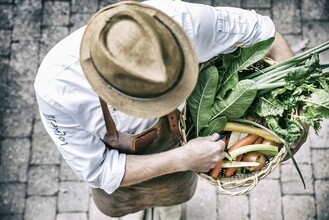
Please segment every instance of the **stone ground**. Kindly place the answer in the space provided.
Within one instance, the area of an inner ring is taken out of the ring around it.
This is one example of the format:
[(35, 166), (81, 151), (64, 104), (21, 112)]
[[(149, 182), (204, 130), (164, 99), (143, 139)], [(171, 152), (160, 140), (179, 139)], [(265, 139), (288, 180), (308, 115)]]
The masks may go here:
[[(75, 176), (61, 158), (56, 148), (44, 131), (39, 118), (32, 85), (39, 65), (48, 50), (58, 41), (87, 22), (94, 12), (101, 7), (114, 2), (102, 0), (95, 1), (81, 0), (0, 0), (0, 141), (0, 219), (9, 220), (45, 220), (50, 219), (63, 220), (67, 219), (94, 220), (111, 219), (101, 214), (96, 208), (91, 197), (89, 187)], [(219, 219), (276, 219), (317, 219), (322, 220), (329, 219), (329, 167), (326, 154), (329, 154), (329, 121), (325, 121), (318, 136), (311, 131), (308, 140), (296, 157), (308, 186), (304, 189), (291, 162), (284, 163), (246, 195), (234, 197), (219, 194), (217, 189), (204, 181), (200, 181), (196, 194), (193, 199), (184, 205), (185, 219), (190, 220), (208, 219), (212, 220)], [(329, 40), (329, 0), (296, 0), (290, 1), (276, 0), (194, 0), (197, 2), (215, 5), (236, 6), (255, 10), (260, 13), (271, 16), (280, 32), (285, 36), (296, 53), (325, 41)], [(322, 56), (325, 61), (329, 62), (329, 53)], [(135, 219), (136, 215), (132, 215), (127, 219)]]

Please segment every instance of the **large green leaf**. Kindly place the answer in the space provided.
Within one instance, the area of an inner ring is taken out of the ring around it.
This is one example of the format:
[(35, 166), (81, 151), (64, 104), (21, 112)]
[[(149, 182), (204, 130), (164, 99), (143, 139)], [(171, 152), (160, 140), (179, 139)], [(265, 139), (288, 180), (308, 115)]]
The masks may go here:
[(287, 108), (285, 104), (283, 103), (278, 99), (271, 96), (267, 98), (263, 97), (260, 97), (257, 102), (255, 108), (255, 112), (261, 117), (265, 117), (270, 115), (282, 117), (284, 112)]
[(222, 132), (222, 131), (226, 125), (227, 121), (227, 118), (225, 116), (221, 116), (214, 119), (215, 120), (210, 121), (208, 127), (201, 131), (202, 136), (208, 136), (216, 132), (218, 133)]
[(235, 88), (230, 92), (224, 100), (222, 100), (216, 99), (213, 106), (212, 111), (214, 116), (210, 119), (212, 120), (218, 116), (225, 116), (229, 119), (235, 119), (240, 117), (243, 116), (248, 108), (252, 103), (257, 93), (257, 88), (255, 82), (251, 80), (241, 80), (243, 81), (239, 81)]
[(226, 93), (230, 90), (237, 84), (238, 80), (238, 72), (245, 69), (263, 58), (266, 55), (274, 40), (274, 37), (273, 37), (266, 40), (256, 43), (249, 47), (241, 48), (240, 52), (236, 54), (226, 55), (223, 56), (223, 65), (219, 69), (219, 74), (224, 74), (224, 78), (221, 86), (219, 92), (219, 98), (224, 100)]
[(215, 98), (218, 81), (218, 72), (216, 67), (210, 66), (201, 72), (198, 79), (197, 84), (187, 101), (189, 110), (190, 110), (192, 120), (195, 127), (197, 136), (199, 136), (200, 129), (207, 127), (209, 121), (211, 117), (211, 108), (213, 105)]

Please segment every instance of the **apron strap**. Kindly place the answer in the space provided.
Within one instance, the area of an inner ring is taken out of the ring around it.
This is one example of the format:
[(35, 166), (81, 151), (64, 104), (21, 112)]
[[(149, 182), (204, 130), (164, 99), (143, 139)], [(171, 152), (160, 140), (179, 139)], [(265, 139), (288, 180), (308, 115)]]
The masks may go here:
[(168, 120), (171, 132), (175, 141), (179, 141), (181, 137), (180, 130), (179, 130), (177, 114), (177, 110), (174, 110), (174, 111), (168, 114), (167, 115)]
[(107, 105), (103, 100), (99, 97), (100, 102), (104, 118), (106, 126), (106, 127), (109, 143), (106, 144), (108, 144), (112, 147), (115, 147), (118, 143), (118, 133), (116, 129), (115, 123), (112, 118)]
[[(118, 137), (118, 133), (116, 129), (115, 123), (112, 118), (107, 105), (106, 102), (99, 97), (100, 102), (105, 122), (106, 126), (108, 141), (110, 143), (106, 143), (113, 147), (115, 147), (118, 143), (119, 139)], [(174, 110), (174, 111), (168, 114), (167, 113), (167, 117), (169, 124), (171, 132), (175, 141), (179, 141), (181, 137), (180, 134), (178, 123), (177, 110)]]

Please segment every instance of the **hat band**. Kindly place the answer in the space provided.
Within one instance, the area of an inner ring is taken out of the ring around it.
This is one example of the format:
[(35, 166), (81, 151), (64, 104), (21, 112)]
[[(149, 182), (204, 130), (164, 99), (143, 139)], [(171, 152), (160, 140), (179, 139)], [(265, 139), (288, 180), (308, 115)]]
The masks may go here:
[[(144, 94), (140, 96), (135, 94), (132, 94), (126, 91), (122, 90), (115, 86), (104, 77), (99, 70), (95, 64), (92, 57), (92, 55), (90, 52), (90, 60), (98, 74), (107, 84), (110, 89), (115, 91), (119, 94), (129, 97), (132, 99), (139, 100), (148, 100), (150, 99), (157, 98), (167, 93), (174, 88), (175, 88), (178, 83), (179, 83), (180, 79), (176, 81), (173, 85), (166, 90), (160, 93), (149, 95)], [(182, 69), (181, 71), (183, 71)]]

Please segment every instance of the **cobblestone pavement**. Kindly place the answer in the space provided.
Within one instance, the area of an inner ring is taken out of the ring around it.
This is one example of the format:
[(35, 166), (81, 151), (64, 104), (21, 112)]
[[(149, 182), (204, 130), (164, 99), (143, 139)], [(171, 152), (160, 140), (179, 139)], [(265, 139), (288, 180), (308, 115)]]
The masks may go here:
[[(34, 96), (33, 83), (40, 62), (51, 47), (62, 38), (85, 24), (96, 10), (113, 2), (104, 0), (93, 1), (81, 0), (0, 0), (0, 115), (1, 125), (0, 142), (0, 219), (31, 220), (63, 219), (94, 220), (111, 219), (101, 214), (96, 208), (90, 195), (90, 188), (76, 177), (61, 158), (56, 148), (46, 134), (41, 124)], [(329, 219), (329, 164), (326, 160), (329, 153), (329, 121), (325, 121), (318, 137), (311, 130), (309, 138), (296, 157), (306, 181), (307, 189), (304, 189), (291, 162), (284, 163), (269, 176), (263, 180), (248, 194), (236, 197), (220, 195), (215, 187), (201, 180), (194, 198), (184, 205), (185, 219), (190, 220), (208, 219), (212, 220), (219, 219), (285, 219), (289, 220), (300, 219)], [(291, 1), (277, 0), (200, 0), (193, 1), (216, 5), (236, 6), (255, 10), (260, 13), (271, 16), (280, 32), (285, 36), (296, 53), (325, 41), (329, 39), (329, 0), (295, 0)], [(131, 215), (124, 219), (135, 219), (136, 215)], [(329, 54), (321, 56), (328, 62)]]

